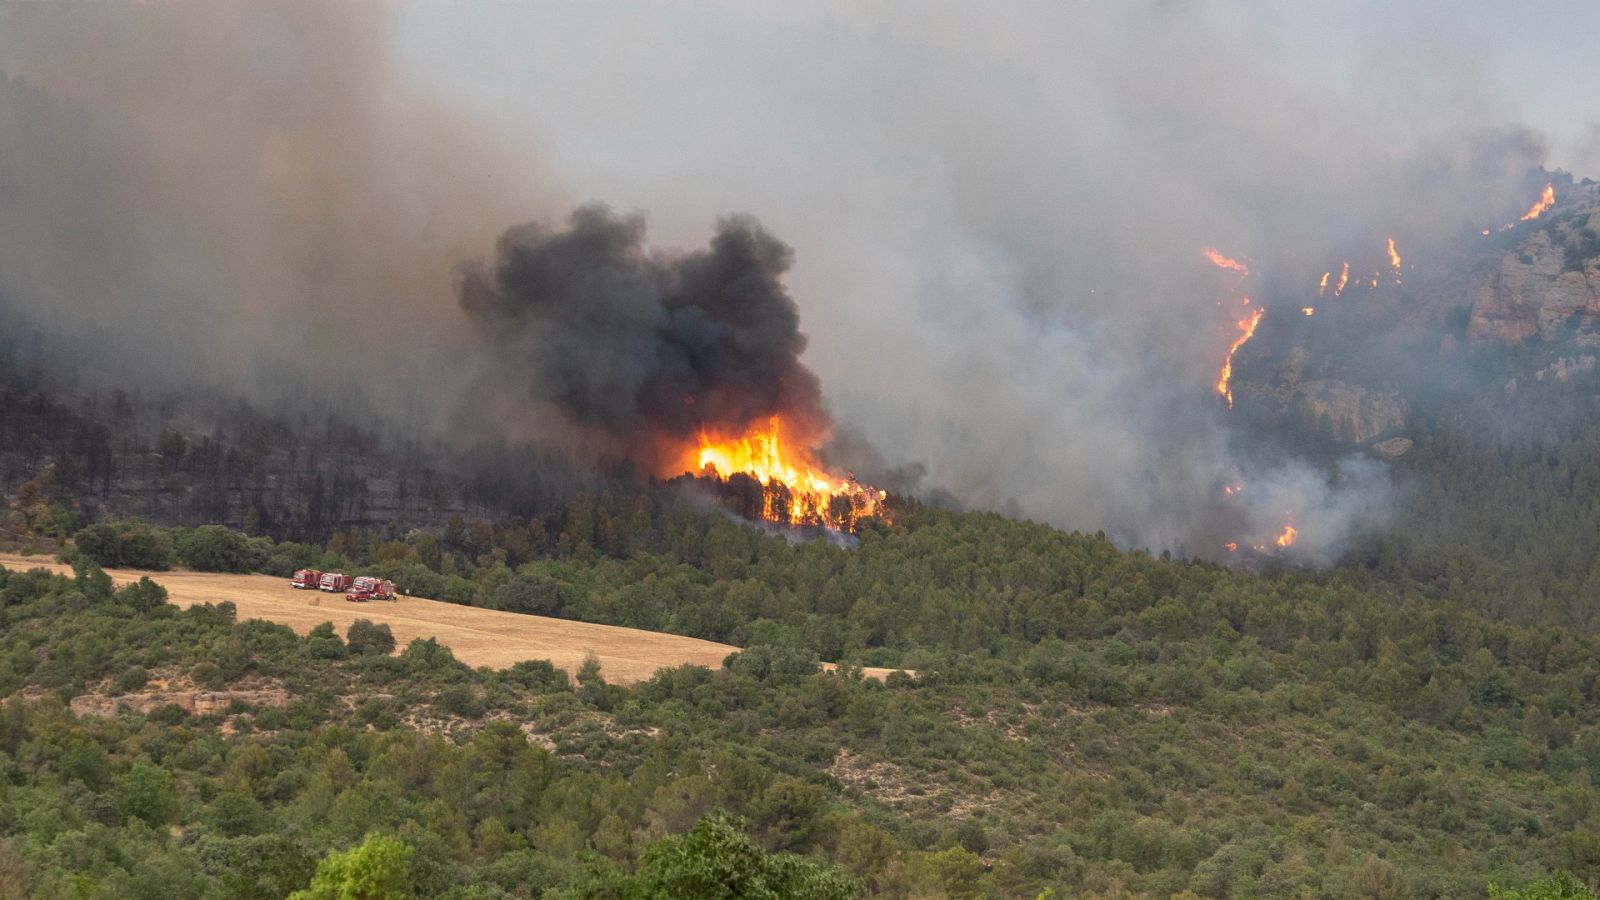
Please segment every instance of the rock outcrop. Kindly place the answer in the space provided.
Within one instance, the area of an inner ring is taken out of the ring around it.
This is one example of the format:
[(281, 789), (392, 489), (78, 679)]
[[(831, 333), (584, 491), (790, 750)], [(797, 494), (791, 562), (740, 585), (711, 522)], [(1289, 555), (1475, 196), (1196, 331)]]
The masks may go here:
[(1408, 406), (1397, 390), (1376, 390), (1329, 379), (1316, 379), (1300, 383), (1293, 392), (1291, 402), (1296, 414), (1307, 420), (1320, 432), (1336, 440), (1354, 443), (1363, 443), (1387, 432), (1403, 427)]
[(1373, 445), (1372, 450), (1383, 459), (1391, 461), (1398, 459), (1413, 449), (1414, 443), (1411, 439), (1403, 437), (1394, 437)]
[(1600, 346), (1600, 251), (1600, 241), (1595, 236), (1600, 230), (1600, 205), (1591, 194), (1578, 198), (1579, 207), (1535, 232), (1511, 250), (1474, 290), (1467, 334), (1471, 346), (1514, 345), (1535, 337), (1549, 342), (1570, 334), (1578, 345)]
[(176, 705), (186, 712), (197, 715), (224, 714), (236, 701), (258, 706), (281, 707), (289, 703), (289, 695), (283, 688), (257, 690), (185, 691), (166, 691), (110, 696), (102, 694), (84, 694), (73, 698), (69, 705), (72, 714), (82, 716), (111, 717), (124, 710), (145, 714), (169, 705)]

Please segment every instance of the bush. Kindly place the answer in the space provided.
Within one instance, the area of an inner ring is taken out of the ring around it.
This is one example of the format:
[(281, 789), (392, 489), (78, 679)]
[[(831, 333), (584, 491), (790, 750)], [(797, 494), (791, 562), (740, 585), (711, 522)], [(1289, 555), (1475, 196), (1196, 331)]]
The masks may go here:
[(138, 582), (128, 584), (116, 591), (115, 597), (118, 602), (140, 613), (148, 613), (165, 605), (169, 597), (165, 588), (147, 577), (141, 577)]
[(370, 654), (387, 655), (393, 652), (396, 646), (396, 642), (388, 625), (375, 623), (365, 619), (358, 619), (348, 627), (346, 636), (349, 652), (354, 655), (365, 655)]
[(518, 686), (536, 693), (560, 693), (570, 690), (571, 684), (565, 671), (556, 667), (548, 660), (531, 660), (517, 663), (506, 673), (506, 680)]
[(391, 900), (407, 900), (414, 896), (412, 870), (413, 849), (399, 840), (372, 834), (362, 844), (347, 851), (331, 853), (319, 863), (308, 890), (298, 891), (290, 895), (291, 900), (343, 900), (347, 898), (387, 898)]
[(178, 797), (172, 776), (164, 770), (144, 762), (135, 764), (119, 781), (115, 789), (117, 808), (125, 818), (141, 820), (154, 827), (164, 827), (174, 819), (178, 810)]
[(347, 650), (346, 645), (336, 632), (331, 622), (324, 622), (313, 628), (305, 640), (306, 653), (313, 659), (340, 659), (346, 656)]
[(820, 667), (816, 655), (808, 650), (791, 647), (755, 646), (729, 656), (724, 665), (735, 672), (777, 685), (795, 683), (818, 672)]
[(98, 523), (80, 530), (73, 538), (79, 552), (103, 566), (164, 571), (171, 568), (176, 558), (172, 542), (166, 531), (141, 522)]
[(265, 560), (255, 560), (250, 537), (221, 525), (208, 525), (196, 528), (184, 535), (179, 542), (178, 553), (184, 563), (196, 571), (219, 572), (248, 572)]
[(190, 669), (190, 677), (197, 685), (209, 690), (219, 690), (226, 685), (226, 679), (222, 670), (216, 663), (209, 661), (202, 661)]
[(141, 666), (135, 666), (126, 670), (113, 681), (111, 687), (116, 694), (125, 694), (141, 690), (149, 681), (149, 672)]
[(469, 719), (476, 719), (482, 717), (486, 710), (484, 702), (471, 687), (463, 685), (455, 685), (446, 688), (440, 692), (435, 701), (434, 705), (447, 713)]

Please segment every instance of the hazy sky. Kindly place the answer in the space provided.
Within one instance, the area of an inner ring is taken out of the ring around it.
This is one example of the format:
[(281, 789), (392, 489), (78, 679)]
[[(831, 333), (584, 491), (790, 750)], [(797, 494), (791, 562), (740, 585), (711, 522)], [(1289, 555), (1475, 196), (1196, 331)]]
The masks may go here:
[[(592, 83), (609, 81), (600, 71), (613, 66), (635, 74), (650, 66), (655, 76), (630, 85), (643, 105), (720, 90), (695, 76), (715, 72), (742, 81), (721, 91), (758, 91), (777, 82), (756, 70), (739, 75), (708, 62), (696, 66), (691, 58), (721, 39), (756, 32), (785, 35), (797, 47), (844, 28), (937, 32), (940, 16), (964, 5), (880, 2), (774, 4), (687, 0), (683, 2), (611, 4), (533, 0), (487, 4), (426, 0), (410, 9), (403, 38), (410, 56), (447, 87), (492, 104), (509, 104), (558, 147), (600, 137), (612, 124), (571, 113), (587, 104)], [(1600, 58), (1592, 42), (1600, 30), (1600, 3), (1577, 0), (1509, 4), (1492, 0), (1343, 0), (1316, 4), (1260, 1), (1172, 2), (1147, 3), (1153, 19), (1160, 9), (1181, 9), (1234, 27), (1265, 52), (1276, 52), (1293, 67), (1284, 77), (1357, 89), (1371, 85), (1374, 71), (1402, 79), (1409, 68), (1440, 67), (1510, 119), (1522, 121), (1550, 138), (1553, 164), (1589, 176), (1600, 166), (1600, 110), (1594, 89), (1600, 86)], [(1083, 3), (1009, 3), (983, 15), (996, 24), (1038, 22), (1046, 33), (1071, 21), (1041, 10), (1083, 8)], [(980, 36), (960, 33), (967, 15), (952, 15), (952, 40), (972, 37), (978, 53)], [(1019, 45), (1017, 58), (1026, 65), (1027, 49)], [(685, 119), (684, 130), (704, 124)]]

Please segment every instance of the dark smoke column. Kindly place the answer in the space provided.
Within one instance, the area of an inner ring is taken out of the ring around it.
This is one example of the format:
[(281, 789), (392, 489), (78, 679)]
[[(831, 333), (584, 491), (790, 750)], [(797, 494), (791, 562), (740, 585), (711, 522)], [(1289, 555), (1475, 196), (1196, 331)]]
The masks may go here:
[(780, 282), (792, 261), (792, 251), (748, 216), (722, 218), (708, 249), (682, 253), (648, 250), (643, 216), (617, 213), (602, 204), (576, 208), (562, 229), (534, 223), (511, 227), (499, 238), (494, 262), (464, 266), (460, 283), (460, 303), (495, 356), (497, 366), (525, 384), (532, 397), (555, 404), (576, 426), (612, 439), (619, 452), (656, 472), (706, 427), (738, 433), (779, 413), (784, 417), (787, 440), (814, 445), (828, 430), (817, 377), (798, 360), (806, 345), (796, 306)]

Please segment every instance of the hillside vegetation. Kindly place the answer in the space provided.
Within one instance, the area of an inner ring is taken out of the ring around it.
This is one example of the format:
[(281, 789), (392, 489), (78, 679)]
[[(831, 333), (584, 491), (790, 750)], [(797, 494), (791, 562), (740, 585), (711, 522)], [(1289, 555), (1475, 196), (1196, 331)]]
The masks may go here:
[[(1250, 573), (1119, 549), (1102, 536), (899, 501), (893, 525), (866, 523), (852, 546), (766, 534), (665, 488), (620, 480), (491, 516), (444, 504), (430, 524), (340, 525), (319, 538), (261, 520), (171, 527), (108, 515), (116, 508), (85, 503), (47, 451), (12, 482), (4, 519), (8, 546), (63, 554), (74, 576), (11, 570), (0, 586), (0, 897), (336, 897), (342, 879), (377, 878), (394, 897), (706, 897), (737, 883), (745, 896), (1300, 896), (1457, 897), (1566, 895), (1600, 879), (1600, 644), (1592, 627), (1593, 377), (1581, 375), (1488, 400), (1455, 400), (1415, 423), (1416, 449), (1395, 465), (1404, 501), (1391, 531), (1364, 537), (1334, 569), (1308, 572), (1278, 560)], [(480, 608), (669, 632), (744, 648), (719, 666), (671, 668), (631, 687), (610, 683), (603, 661), (472, 670), (436, 641), (405, 641), (371, 620), (294, 630), (241, 617), (234, 603), (176, 608), (159, 585), (166, 569), (285, 574), (302, 565), (380, 573), (413, 593)], [(149, 569), (152, 580), (115, 587), (99, 566)], [(912, 668), (917, 677), (860, 678), (861, 666)]]
[[(866, 530), (857, 549), (783, 541), (710, 513), (642, 514), (639, 533), (617, 532), (615, 509), (574, 506), (550, 553), (517, 565), (492, 531), (473, 577), (438, 575), (420, 557), (458, 553), (448, 538), (337, 548), (471, 584), (468, 600), (594, 619), (717, 632), (748, 648), (722, 669), (673, 668), (632, 689), (608, 685), (593, 665), (569, 679), (537, 661), (502, 672), (467, 669), (438, 644), (419, 640), (392, 656), (367, 628), (296, 635), (280, 626), (236, 621), (231, 605), (175, 611), (152, 584), (117, 589), (85, 558), (77, 578), (11, 573), (4, 579), (6, 723), (7, 857), (37, 895), (71, 889), (138, 897), (143, 877), (171, 897), (221, 892), (240, 858), (280, 868), (266, 894), (309, 880), (317, 859), (375, 834), (393, 836), (410, 852), (413, 889), (423, 895), (537, 896), (648, 877), (653, 845), (698, 823), (746, 835), (760, 853), (798, 853), (824, 867), (806, 876), (886, 896), (1169, 893), (1480, 896), (1490, 881), (1517, 885), (1558, 867), (1600, 876), (1600, 799), (1590, 779), (1600, 753), (1593, 699), (1600, 667), (1591, 637), (1556, 627), (1504, 623), (1362, 572), (1244, 574), (1115, 550), (1105, 539), (987, 516), (909, 507), (894, 527)], [(106, 719), (74, 718), (63, 704), (76, 696), (140, 692), (153, 680), (223, 689), (282, 685), (286, 705), (240, 702), (202, 716), (169, 707)], [(920, 676), (879, 682), (817, 672), (817, 657), (912, 666)], [(248, 564), (312, 551), (238, 536)], [(195, 552), (192, 532), (171, 542)]]

